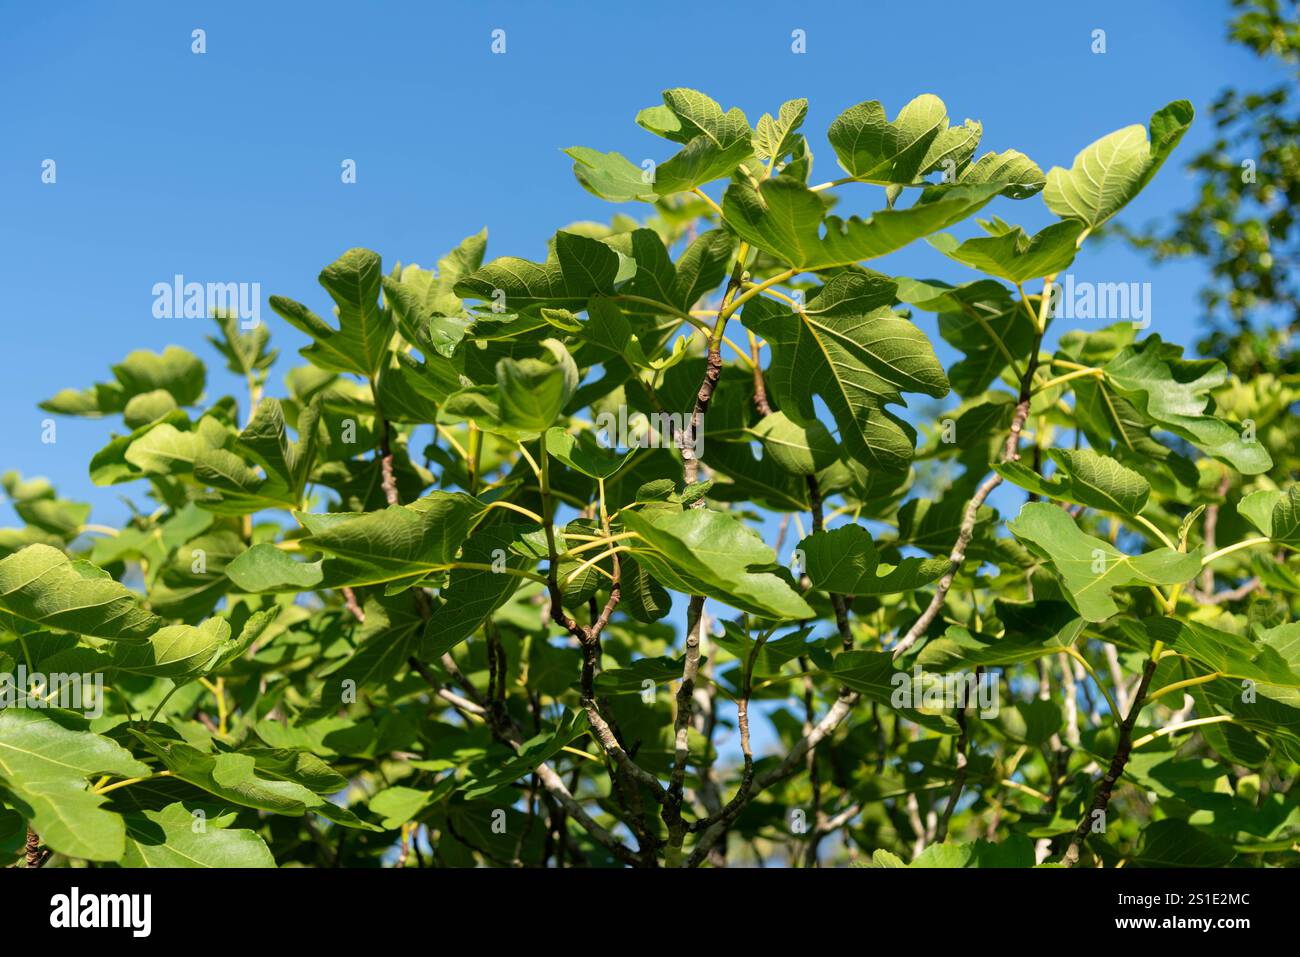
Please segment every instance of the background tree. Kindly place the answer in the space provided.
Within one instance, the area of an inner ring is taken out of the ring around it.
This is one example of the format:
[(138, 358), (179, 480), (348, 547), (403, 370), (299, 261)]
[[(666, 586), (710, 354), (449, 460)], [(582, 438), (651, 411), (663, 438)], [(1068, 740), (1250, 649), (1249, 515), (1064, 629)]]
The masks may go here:
[(1227, 29), (1230, 38), (1276, 64), (1281, 75), (1277, 86), (1253, 92), (1227, 88), (1210, 108), (1217, 139), (1187, 163), (1198, 183), (1196, 203), (1174, 215), (1171, 223), (1122, 233), (1139, 247), (1149, 250), (1157, 261), (1194, 257), (1206, 261), (1212, 277), (1200, 294), (1212, 332), (1198, 347), (1203, 354), (1221, 357), (1243, 375), (1266, 371), (1288, 375), (1297, 371), (1292, 338), (1300, 321), (1300, 286), (1295, 278), (1300, 265), (1300, 234), (1294, 210), (1300, 205), (1300, 105), (1297, 101), (1297, 84), (1300, 80), (1300, 20), (1294, 0), (1233, 0), (1237, 13)]

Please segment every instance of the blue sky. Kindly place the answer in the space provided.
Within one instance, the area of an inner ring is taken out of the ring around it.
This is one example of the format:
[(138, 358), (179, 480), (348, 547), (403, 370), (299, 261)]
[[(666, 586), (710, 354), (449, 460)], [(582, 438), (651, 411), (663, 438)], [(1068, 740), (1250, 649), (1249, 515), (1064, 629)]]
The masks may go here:
[[(353, 245), (374, 248), (386, 260), (430, 264), (463, 236), (489, 226), (489, 254), (540, 257), (553, 230), (577, 219), (607, 219), (614, 209), (575, 183), (563, 147), (584, 145), (662, 160), (675, 148), (637, 128), (632, 117), (667, 87), (692, 86), (756, 119), (788, 98), (805, 96), (819, 180), (837, 175), (823, 131), (838, 112), (862, 100), (880, 99), (891, 114), (919, 92), (938, 94), (954, 119), (981, 119), (986, 149), (1021, 149), (1044, 167), (1069, 164), (1078, 149), (1114, 128), (1141, 121), (1172, 98), (1191, 98), (1201, 116), (1173, 161), (1124, 216), (1140, 223), (1186, 203), (1192, 191), (1180, 163), (1211, 136), (1207, 105), (1225, 85), (1254, 87), (1277, 81), (1264, 64), (1224, 39), (1227, 3), (1135, 2), (969, 4), (767, 3), (722, 4), (698, 0), (673, 19), (669, 3), (253, 3), (11, 4), (2, 15), (0, 66), (8, 95), (0, 115), (0, 271), (4, 294), (4, 375), (0, 377), (0, 468), (49, 476), (64, 496), (94, 503), (94, 520), (113, 522), (124, 516), (120, 488), (97, 489), (86, 474), (88, 457), (108, 440), (111, 423), (60, 418), (56, 444), (42, 444), (39, 401), (66, 386), (88, 387), (131, 350), (179, 344), (211, 360), (206, 321), (154, 319), (152, 287), (178, 273), (199, 282), (259, 282), (274, 342), (289, 357), (306, 341), (267, 308), (264, 297), (282, 293), (324, 310), (326, 297), (314, 280), (321, 267)], [(1153, 270), (1133, 252), (1113, 244), (1086, 249), (1073, 271), (1079, 279), (1154, 282), (1155, 331), (1184, 342), (1194, 336), (1201, 269), (1192, 263)], [(924, 245), (888, 258), (886, 272), (959, 281), (969, 276)], [(1039, 197), (990, 210), (1034, 229), (1051, 221)], [(242, 393), (242, 385), (211, 362), (208, 394)], [(356, 160), (357, 184), (340, 183), (340, 163)], [(191, 53), (191, 30), (206, 30), (207, 53)], [(506, 30), (507, 53), (491, 53), (491, 30)], [(41, 184), (41, 163), (57, 161), (57, 184)], [(1106, 30), (1107, 53), (1091, 53), (1093, 29)], [(806, 31), (807, 53), (790, 52), (794, 29)], [(283, 356), (268, 391), (282, 395)]]

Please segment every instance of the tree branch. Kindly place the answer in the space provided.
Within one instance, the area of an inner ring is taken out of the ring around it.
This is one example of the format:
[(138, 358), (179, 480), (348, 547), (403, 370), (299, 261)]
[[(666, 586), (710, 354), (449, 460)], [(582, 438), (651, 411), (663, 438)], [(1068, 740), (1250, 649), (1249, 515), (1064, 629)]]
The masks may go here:
[[(935, 594), (920, 617), (896, 644), (893, 654), (895, 660), (904, 654), (924, 634), (943, 607), (956, 574), (964, 563), (967, 549), (972, 538), (979, 511), (990, 494), (1002, 481), (1001, 475), (993, 473), (980, 485), (964, 512), (957, 539), (949, 556), (949, 569), (940, 579)], [(1041, 330), (1035, 338), (1033, 347), (1021, 385), (1020, 394), (1008, 435), (1001, 453), (1000, 462), (1018, 461), (1019, 457), (1019, 439), (1030, 409), (1032, 381), (1038, 366), (1038, 358), (1042, 335)]]
[(1120, 726), (1117, 746), (1109, 767), (1096, 790), (1090, 809), (1081, 820), (1062, 861), (1065, 866), (1072, 867), (1078, 862), (1081, 847), (1085, 842), (1093, 821), (1099, 812), (1104, 816), (1109, 804), (1114, 787), (1122, 774), (1131, 752), (1133, 731), (1152, 677), (1156, 669), (1160, 647), (1158, 643), (1144, 668), (1140, 682), (1132, 700), (1132, 705)]
[[(777, 767), (755, 777), (746, 800), (751, 800), (765, 789), (788, 777), (798, 769), (805, 756), (840, 725), (860, 699), (859, 693), (842, 689), (840, 695), (835, 703), (817, 725), (797, 743)], [(701, 863), (715, 842), (724, 835), (741, 808), (737, 807), (732, 814), (726, 814), (705, 828), (684, 866), (693, 867)]]
[(703, 620), (704, 596), (692, 596), (687, 610), (687, 631), (683, 677), (676, 694), (676, 714), (674, 722), (675, 756), (668, 789), (663, 804), (662, 817), (669, 830), (669, 846), (680, 849), (688, 829), (683, 822), (681, 813), (686, 765), (689, 759), (689, 734), (693, 713), (693, 694), (699, 666), (699, 650)]
[(42, 852), (38, 835), (32, 828), (28, 826), (26, 835), (25, 852), (25, 863), (27, 868), (40, 868), (48, 856)]

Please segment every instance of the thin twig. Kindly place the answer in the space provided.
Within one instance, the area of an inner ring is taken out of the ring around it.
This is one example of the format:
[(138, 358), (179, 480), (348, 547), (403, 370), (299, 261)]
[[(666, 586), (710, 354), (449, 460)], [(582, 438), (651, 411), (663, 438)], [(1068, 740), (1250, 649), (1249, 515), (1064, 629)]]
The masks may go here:
[(1128, 712), (1120, 725), (1117, 745), (1109, 767), (1096, 790), (1089, 810), (1081, 820), (1063, 859), (1063, 864), (1069, 868), (1078, 862), (1081, 847), (1099, 813), (1103, 821), (1115, 786), (1123, 772), (1131, 752), (1133, 727), (1144, 704), (1144, 699), (1156, 667), (1160, 647), (1159, 643), (1144, 667), (1141, 679)]
[[(1203, 530), (1204, 551), (1208, 555), (1216, 550), (1216, 535), (1220, 508), (1220, 504), (1216, 501), (1207, 507), (1204, 515)], [(1201, 592), (1208, 595), (1214, 592), (1214, 573), (1208, 564), (1201, 571), (1199, 583)], [(1225, 497), (1231, 485), (1231, 478), (1226, 468), (1216, 490), (1216, 497), (1221, 499)]]
[(40, 868), (44, 862), (45, 857), (42, 853), (38, 834), (29, 826), (26, 834), (25, 857), (26, 868)]
[[(924, 634), (943, 607), (955, 576), (965, 561), (966, 551), (973, 536), (979, 510), (992, 492), (1002, 481), (1002, 476), (994, 472), (979, 486), (964, 512), (957, 539), (949, 556), (949, 570), (940, 578), (935, 594), (919, 618), (897, 643), (893, 652), (894, 659), (899, 658)], [(1021, 390), (1008, 435), (1001, 453), (1001, 462), (1019, 461), (1019, 438), (1028, 415), (1031, 401), (1030, 389), (1038, 364), (1038, 357), (1042, 336), (1041, 330), (1036, 337), (1021, 385)]]

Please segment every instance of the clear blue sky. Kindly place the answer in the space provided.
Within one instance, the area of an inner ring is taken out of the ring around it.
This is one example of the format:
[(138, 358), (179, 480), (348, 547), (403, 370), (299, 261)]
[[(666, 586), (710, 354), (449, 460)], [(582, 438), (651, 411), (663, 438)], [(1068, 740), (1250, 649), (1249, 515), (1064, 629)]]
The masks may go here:
[[(673, 147), (636, 128), (632, 116), (670, 86), (694, 86), (756, 118), (792, 96), (812, 100), (807, 123), (822, 179), (836, 174), (823, 131), (838, 112), (861, 100), (880, 99), (891, 113), (922, 91), (942, 96), (952, 117), (983, 120), (987, 149), (1020, 148), (1044, 167), (1067, 165), (1080, 147), (1178, 97), (1190, 98), (1200, 114), (1178, 157), (1124, 215), (1139, 223), (1186, 202), (1191, 189), (1179, 163), (1211, 135), (1207, 105), (1225, 84), (1253, 87), (1275, 81), (1261, 62), (1225, 41), (1226, 2), (968, 3), (688, 3), (674, 21), (673, 4), (264, 2), (6, 3), (0, 15), (0, 70), (7, 95), (0, 116), (0, 278), (4, 291), (4, 373), (0, 378), (0, 468), (50, 476), (65, 496), (92, 502), (100, 522), (122, 518), (121, 488), (95, 489), (86, 472), (88, 459), (108, 438), (110, 423), (60, 418), (57, 444), (41, 444), (38, 401), (67, 386), (88, 387), (129, 351), (176, 343), (209, 358), (207, 321), (153, 319), (151, 287), (181, 272), (190, 280), (260, 282), (273, 340), (289, 357), (305, 340), (270, 311), (264, 297), (283, 293), (323, 309), (326, 297), (314, 280), (320, 268), (352, 245), (374, 248), (386, 260), (430, 264), (462, 236), (489, 226), (489, 255), (540, 257), (552, 231), (576, 219), (606, 219), (615, 209), (579, 188), (560, 149), (577, 144), (663, 160)], [(1089, 250), (1073, 270), (1079, 279), (1154, 282), (1155, 330), (1184, 342), (1194, 333), (1199, 266), (1151, 269), (1135, 253), (1113, 244)], [(883, 268), (897, 274), (963, 280), (962, 270), (923, 245), (890, 258)], [(1035, 229), (1050, 220), (1039, 198), (991, 210)], [(238, 390), (214, 361), (208, 394)], [(340, 163), (349, 157), (358, 163), (357, 185), (340, 183)], [(57, 185), (40, 183), (41, 163), (57, 160)], [(207, 54), (190, 53), (194, 28), (207, 30)], [(791, 30), (806, 30), (807, 54), (791, 53)], [(506, 55), (489, 51), (494, 28), (507, 31)], [(1097, 27), (1107, 32), (1107, 53), (1089, 51)], [(268, 390), (282, 395), (283, 357)]]

